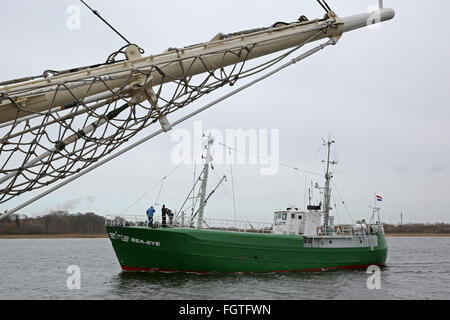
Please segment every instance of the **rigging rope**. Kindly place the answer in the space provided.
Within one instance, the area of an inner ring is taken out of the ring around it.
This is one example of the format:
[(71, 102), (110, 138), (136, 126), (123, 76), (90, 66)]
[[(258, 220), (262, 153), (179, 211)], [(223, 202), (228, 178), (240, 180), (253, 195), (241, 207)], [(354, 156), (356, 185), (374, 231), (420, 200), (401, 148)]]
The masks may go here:
[(117, 34), (126, 42), (129, 44), (127, 45), (131, 45), (130, 41), (129, 41), (118, 31), (102, 17), (98, 11), (90, 7), (85, 1), (81, 0), (80, 0), (82, 3), (100, 19), (110, 28)]
[[(69, 176), (57, 176), (53, 182), (59, 179), (68, 178), (56, 186), (51, 187), (39, 195), (14, 208), (6, 214), (2, 215), (0, 219), (3, 219), (16, 212), (47, 195), (52, 193), (68, 184), (116, 158), (153, 138), (158, 135), (166, 131), (161, 129), (119, 151), (103, 160), (97, 159), (89, 159), (89, 164), (72, 172), (64, 171)], [(297, 57), (275, 69), (244, 85), (239, 88), (234, 90), (218, 99), (200, 108), (186, 116), (172, 123), (172, 128), (217, 104), (262, 81), (288, 67), (320, 51), (328, 46), (336, 44), (336, 39), (332, 38), (326, 42), (315, 47), (305, 52)], [(306, 43), (316, 37), (319, 34), (315, 34), (301, 45), (293, 49), (294, 51), (300, 48)], [(153, 119), (151, 123), (157, 122), (159, 118), (160, 110), (156, 110), (157, 115)], [(129, 139), (123, 139), (115, 146), (116, 150), (120, 145)], [(77, 157), (75, 161), (71, 164), (73, 167), (81, 157)], [(46, 186), (51, 183), (48, 182), (43, 184), (41, 183), (40, 187)], [(8, 201), (4, 199), (0, 198), (0, 203)], [(107, 154), (112, 152), (112, 150), (106, 150), (105, 153)], [(4, 198), (7, 193), (11, 197), (10, 191), (7, 191), (4, 195)], [(12, 196), (11, 198), (24, 192), (22, 191)], [(151, 117), (152, 114), (146, 116), (144, 120)], [(110, 144), (104, 142), (103, 146), (109, 146)], [(33, 179), (35, 184), (40, 179)], [(162, 84), (157, 92), (160, 94)], [(8, 144), (3, 142), (2, 148)], [(137, 103), (132, 106), (142, 106)], [(28, 191), (33, 190), (30, 188), (24, 190)]]
[(160, 189), (157, 197), (155, 201), (155, 208), (159, 205), (159, 201), (164, 185), (167, 178), (168, 177), (164, 177), (161, 183)]
[(229, 149), (239, 153), (244, 154), (250, 157), (254, 157), (260, 160), (263, 160), (268, 162), (272, 164), (276, 164), (280, 166), (284, 167), (297, 171), (307, 173), (313, 175), (319, 176), (323, 176), (323, 174), (318, 173), (301, 169), (300, 168), (278, 162), (273, 161), (269, 159), (261, 157), (260, 156), (251, 154), (247, 152), (238, 150), (239, 149), (232, 148), (225, 144), (221, 143), (218, 143), (221, 145)]
[[(233, 206), (235, 222), (236, 222), (236, 203), (235, 190), (234, 181), (233, 166), (232, 161), (230, 161), (230, 165), (231, 177), (232, 184), (233, 200)], [(230, 159), (231, 157), (231, 149), (229, 149)]]
[(161, 186), (159, 193), (155, 202), (155, 206), (158, 206), (157, 201), (158, 203), (162, 190), (163, 186), (168, 177), (172, 175), (179, 168), (183, 165), (186, 159), (187, 159), (197, 152), (198, 148), (198, 146), (191, 154), (186, 156), (180, 163), (171, 170), (170, 170), (168, 174), (167, 174), (153, 186), (148, 190), (140, 197), (135, 201), (126, 209), (122, 212), (122, 215), (126, 213), (139, 202), (143, 199), (151, 192), (157, 188), (159, 186)]
[[(240, 201), (235, 198), (233, 198), (232, 192), (230, 192), (227, 188), (225, 184), (223, 187), (223, 188), (225, 192), (230, 198), (231, 202), (234, 206), (235, 203), (237, 208), (237, 213), (239, 213), (243, 214), (246, 222), (250, 225), (252, 229), (254, 229), (252, 225), (251, 224), (250, 220), (243, 209), (240, 203)], [(214, 170), (214, 174), (220, 179), (219, 175)], [(228, 181), (225, 182), (229, 183)]]
[[(170, 61), (161, 66), (155, 65), (148, 71), (134, 70), (125, 78), (126, 83), (121, 91), (110, 90), (102, 78), (87, 80), (91, 87), (96, 83), (102, 83), (110, 93), (110, 97), (106, 99), (103, 108), (83, 102), (89, 95), (89, 88), (84, 98), (70, 106), (58, 108), (54, 105), (46, 112), (33, 113), (30, 109), (29, 114), (39, 116), (25, 121), (17, 119), (8, 127), (0, 130), (0, 153), (2, 160), (0, 167), (0, 204), (26, 192), (43, 188), (57, 181), (74, 175), (117, 149), (147, 127), (159, 121), (161, 114), (167, 116), (208, 94), (222, 87), (226, 84), (233, 85), (236, 81), (260, 72), (285, 58), (298, 48), (292, 50), (257, 67), (244, 70), (247, 58), (252, 51), (252, 46), (239, 51), (236, 59), (244, 57), (243, 61), (237, 63), (232, 67), (209, 70), (206, 63), (207, 57), (198, 56), (194, 61), (201, 61), (209, 72), (198, 83), (194, 79), (203, 77), (201, 75), (185, 80), (172, 79), (164, 73), (163, 68), (178, 62)], [(137, 73), (144, 76), (148, 85), (152, 71), (158, 71), (173, 84), (163, 84), (158, 87), (156, 94), (160, 106), (159, 110), (142, 103), (134, 103), (146, 94), (141, 90), (137, 99), (131, 100), (126, 88), (131, 86), (132, 77)], [(70, 92), (76, 88), (77, 84), (66, 83), (57, 85), (53, 97), (55, 99), (57, 92), (63, 90)], [(19, 110), (23, 110), (11, 96), (5, 95)], [(117, 104), (121, 101), (125, 103), (119, 109)], [(77, 127), (84, 129), (78, 131)]]
[(337, 188), (336, 184), (335, 184), (334, 180), (331, 180), (336, 191), (342, 203), (353, 223), (354, 223), (355, 220), (354, 220), (352, 215), (351, 215), (349, 210), (338, 189)]

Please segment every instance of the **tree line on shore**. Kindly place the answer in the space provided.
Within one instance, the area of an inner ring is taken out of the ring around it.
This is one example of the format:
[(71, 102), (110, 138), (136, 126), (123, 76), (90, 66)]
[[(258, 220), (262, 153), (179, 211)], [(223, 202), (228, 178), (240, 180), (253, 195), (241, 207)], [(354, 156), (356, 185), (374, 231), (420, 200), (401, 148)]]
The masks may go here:
[(84, 213), (70, 214), (66, 211), (57, 211), (43, 216), (34, 218), (24, 216), (16, 215), (10, 219), (7, 219), (0, 221), (0, 235), (52, 235), (75, 234), (87, 235), (98, 234), (105, 234), (105, 218), (92, 213)]
[(434, 224), (413, 224), (391, 225), (384, 225), (385, 233), (388, 234), (450, 234), (450, 224), (440, 223), (436, 223)]
[[(34, 218), (18, 215), (16, 215), (11, 218), (0, 221), (0, 235), (53, 235), (76, 234), (86, 235), (101, 234), (105, 234), (105, 217), (99, 216), (93, 213), (83, 213), (71, 214), (66, 211), (56, 211), (46, 215)], [(414, 224), (392, 225), (388, 224), (384, 225), (386, 234), (450, 234), (450, 224), (439, 223), (433, 224)]]

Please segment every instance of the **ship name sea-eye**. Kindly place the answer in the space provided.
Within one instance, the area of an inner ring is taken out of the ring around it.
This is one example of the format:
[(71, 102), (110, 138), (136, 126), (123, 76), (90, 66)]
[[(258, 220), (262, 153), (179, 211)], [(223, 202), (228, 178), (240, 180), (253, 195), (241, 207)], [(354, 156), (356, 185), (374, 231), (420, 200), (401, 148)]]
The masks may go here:
[(142, 244), (150, 246), (158, 247), (162, 246), (160, 242), (150, 241), (140, 240), (142, 239), (130, 238), (129, 236), (125, 236), (113, 233), (110, 233), (110, 236), (111, 240), (117, 240), (128, 243), (131, 242), (131, 243)]

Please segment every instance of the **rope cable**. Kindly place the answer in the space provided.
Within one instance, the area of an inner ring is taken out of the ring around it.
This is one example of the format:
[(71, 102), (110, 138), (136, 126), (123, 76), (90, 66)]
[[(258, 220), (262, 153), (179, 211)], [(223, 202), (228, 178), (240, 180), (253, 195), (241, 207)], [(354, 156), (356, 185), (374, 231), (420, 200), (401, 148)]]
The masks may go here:
[(355, 222), (355, 221), (348, 208), (335, 183), (334, 180), (331, 180), (336, 191), (342, 203), (353, 223)]
[(239, 153), (244, 154), (250, 157), (254, 157), (260, 160), (262, 160), (275, 164), (297, 171), (312, 174), (310, 175), (322, 176), (322, 174), (314, 172), (301, 169), (297, 167), (295, 167), (291, 165), (285, 164), (278, 162), (272, 161), (266, 158), (261, 157), (256, 155), (251, 154), (247, 152), (238, 150), (234, 148), (232, 148), (225, 144), (221, 143), (218, 143), (221, 145), (227, 148)]
[[(157, 188), (160, 185), (160, 189), (156, 202), (158, 202), (160, 197), (163, 186), (168, 177), (170, 176), (179, 168), (184, 164), (185, 160), (192, 156), (192, 154), (197, 152), (198, 148), (198, 146), (191, 154), (187, 156), (176, 166), (167, 174), (153, 186), (148, 190), (140, 197), (135, 201), (126, 209), (122, 212), (122, 215), (126, 213), (127, 212), (139, 202), (143, 199), (151, 192)], [(155, 202), (155, 206), (157, 205)]]
[[(16, 121), (13, 126), (8, 129), (8, 134), (1, 139), (0, 154), (11, 160), (3, 164), (0, 174), (17, 173), (9, 184), (0, 189), (0, 203), (4, 203), (22, 193), (46, 187), (50, 184), (62, 179), (66, 180), (8, 212), (4, 217), (22, 208), (55, 191), (139, 145), (162, 133), (165, 130), (160, 130), (126, 147), (99, 162), (102, 157), (110, 154), (150, 125), (159, 121), (162, 115), (166, 116), (184, 107), (205, 95), (230, 83), (230, 76), (208, 83), (212, 78), (211, 74), (215, 74), (219, 70), (215, 69), (208, 73), (200, 86), (183, 84), (183, 90), (174, 94), (172, 98), (165, 99), (163, 93), (167, 85), (161, 85), (157, 91), (157, 102), (164, 102), (157, 108), (152, 106), (148, 107), (146, 103), (134, 102), (130, 104), (128, 109), (122, 107), (117, 109), (117, 102), (106, 106), (103, 116), (100, 110), (94, 114), (88, 114), (89, 117), (98, 116), (98, 122), (89, 122), (86, 118), (76, 123), (93, 124), (77, 132), (71, 128), (77, 124), (71, 121), (69, 125), (62, 123), (58, 123), (61, 127), (55, 126), (59, 134), (53, 137), (50, 128), (46, 128), (45, 119), (42, 123), (42, 127), (24, 140), (24, 136), (17, 137), (15, 141), (6, 138), (16, 129), (22, 130), (23, 125)], [(66, 144), (59, 148), (58, 157), (55, 152), (48, 161), (29, 164), (30, 154), (38, 157), (41, 150), (50, 151), (46, 145), (57, 146), (68, 136), (63, 136), (68, 130), (72, 136), (70, 143), (75, 143), (89, 141), (98, 141), (104, 138), (106, 133), (110, 132), (110, 143), (98, 144), (98, 148), (88, 153), (84, 150), (77, 154), (69, 157), (65, 152)], [(205, 110), (296, 63), (314, 54), (328, 46), (337, 43), (333, 38), (326, 42), (311, 49), (292, 60), (210, 103), (173, 123), (175, 126)], [(87, 84), (97, 82), (104, 84), (106, 89), (111, 91), (102, 78), (95, 78), (81, 83), (64, 83), (64, 89), (70, 91)], [(153, 71), (157, 70), (167, 81), (172, 80), (163, 72), (163, 68), (152, 65), (150, 69), (141, 74), (146, 77), (146, 84)], [(3, 98), (8, 100), (22, 112), (26, 110), (15, 102), (13, 98), (7, 94), (3, 94)], [(55, 159), (67, 161), (62, 170), (57, 172), (57, 164), (53, 164)], [(138, 127), (128, 130), (128, 122), (142, 120)], [(55, 109), (54, 101), (58, 91), (53, 89), (54, 95), (49, 97), (53, 102), (49, 110)], [(129, 73), (122, 88), (130, 86), (132, 77)], [(297, 47), (298, 49), (319, 34), (314, 34), (302, 44)], [(87, 91), (83, 97), (79, 97), (77, 101), (83, 101), (91, 94)], [(245, 62), (251, 50), (247, 50), (245, 55), (239, 63)], [(135, 97), (140, 97), (145, 93), (143, 88)], [(27, 120), (24, 129), (34, 125)], [(200, 56), (195, 59), (201, 60), (203, 64), (206, 57)], [(33, 89), (26, 94), (36, 94), (39, 92)], [(115, 78), (112, 74), (109, 79), (123, 79), (123, 76)], [(43, 166), (47, 166), (45, 170), (35, 171)], [(136, 118), (137, 112), (141, 112), (141, 118)], [(166, 65), (173, 65), (174, 61), (168, 61)], [(141, 71), (132, 69), (133, 75)], [(16, 166), (20, 160), (22, 165)], [(320, 33), (323, 27), (317, 29)], [(75, 112), (81, 106), (77, 105)], [(31, 110), (25, 111), (34, 114)], [(24, 168), (27, 163), (30, 167)], [(233, 51), (228, 49), (223, 52)], [(32, 148), (30, 152), (27, 148)]]
[[(233, 170), (233, 166), (232, 161), (230, 161), (230, 163), (231, 179), (233, 198), (233, 206), (235, 222), (236, 222), (237, 217), (236, 212), (236, 203), (235, 190), (234, 177)], [(230, 148), (229, 150), (230, 158), (231, 159), (231, 154), (232, 156), (231, 150)]]
[(85, 1), (81, 0), (80, 0), (86, 7), (110, 28), (124, 40), (124, 41), (128, 43), (128, 45), (131, 45), (131, 42), (129, 41), (118, 31), (109, 23), (103, 18), (97, 10), (95, 10), (88, 5)]

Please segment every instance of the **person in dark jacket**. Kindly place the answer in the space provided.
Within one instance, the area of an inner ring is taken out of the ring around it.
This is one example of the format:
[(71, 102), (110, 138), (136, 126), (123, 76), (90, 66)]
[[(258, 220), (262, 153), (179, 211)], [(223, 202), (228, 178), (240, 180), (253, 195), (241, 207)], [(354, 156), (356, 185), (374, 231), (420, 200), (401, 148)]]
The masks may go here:
[(167, 225), (167, 217), (168, 211), (165, 205), (163, 205), (162, 210), (162, 227), (166, 227)]
[(169, 209), (168, 211), (169, 213), (169, 220), (170, 226), (173, 226), (174, 215), (173, 211)]

